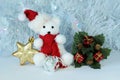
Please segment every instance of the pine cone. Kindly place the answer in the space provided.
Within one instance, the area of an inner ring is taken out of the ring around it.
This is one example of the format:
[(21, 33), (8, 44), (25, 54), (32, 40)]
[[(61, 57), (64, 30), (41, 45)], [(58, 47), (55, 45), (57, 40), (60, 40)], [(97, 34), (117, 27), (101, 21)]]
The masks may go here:
[(102, 45), (96, 44), (95, 47), (96, 50), (100, 50), (101, 46)]
[(89, 65), (93, 64), (93, 60), (88, 60), (86, 63)]
[(83, 45), (82, 45), (80, 42), (77, 46), (79, 50), (81, 49)]

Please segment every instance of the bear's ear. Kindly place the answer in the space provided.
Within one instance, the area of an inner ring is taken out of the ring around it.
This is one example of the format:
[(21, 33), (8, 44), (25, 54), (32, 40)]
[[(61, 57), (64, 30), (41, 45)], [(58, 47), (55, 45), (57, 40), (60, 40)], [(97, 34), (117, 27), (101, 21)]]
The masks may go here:
[(57, 17), (53, 17), (52, 20), (55, 24), (59, 26), (60, 24), (60, 19)]

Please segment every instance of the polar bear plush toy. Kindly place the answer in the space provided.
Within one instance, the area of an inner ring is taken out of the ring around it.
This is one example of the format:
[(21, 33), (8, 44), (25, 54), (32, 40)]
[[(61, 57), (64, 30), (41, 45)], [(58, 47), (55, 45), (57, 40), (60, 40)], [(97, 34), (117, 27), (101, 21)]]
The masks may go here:
[[(59, 30), (60, 22), (59, 18), (55, 17), (51, 17), (46, 14), (42, 14), (32, 10), (28, 9), (27, 9), (25, 10), (24, 11), (25, 17), (28, 18), (29, 22), (28, 24), (29, 28), (33, 30), (35, 32), (39, 34), (39, 37), (40, 38), (36, 39), (35, 38), (34, 45), (38, 50), (39, 48), (39, 54), (36, 54), (33, 58), (33, 62), (34, 60), (35, 65), (40, 66), (42, 66), (44, 61), (47, 56), (49, 56), (58, 57), (62, 59), (62, 63), (68, 66), (72, 64), (73, 60), (73, 54), (72, 56), (69, 52), (68, 53), (64, 47), (64, 42), (65, 44), (66, 40), (65, 36), (59, 33)], [(20, 21), (21, 19), (22, 17), (23, 19), (23, 16), (19, 16)]]

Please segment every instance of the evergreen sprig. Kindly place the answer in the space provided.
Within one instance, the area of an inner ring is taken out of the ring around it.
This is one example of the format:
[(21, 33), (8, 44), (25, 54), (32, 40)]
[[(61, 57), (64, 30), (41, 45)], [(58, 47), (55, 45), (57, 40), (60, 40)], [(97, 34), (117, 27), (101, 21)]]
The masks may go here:
[[(105, 38), (103, 34), (98, 35), (94, 36), (89, 36), (88, 33), (84, 32), (78, 32), (74, 35), (74, 39), (72, 47), (72, 53), (74, 56), (78, 53), (83, 56), (80, 56), (84, 58), (84, 59), (80, 61), (82, 62), (77, 62), (78, 58), (74, 60), (75, 67), (81, 67), (83, 65), (88, 65), (93, 68), (96, 69), (100, 69), (101, 67), (100, 62), (98, 62), (104, 59), (107, 59), (108, 55), (109, 56), (111, 49), (107, 48), (103, 48), (102, 45), (104, 44)], [(95, 60), (95, 55), (96, 55), (98, 56)], [(101, 58), (103, 59), (99, 60), (98, 59), (100, 55), (100, 59)]]

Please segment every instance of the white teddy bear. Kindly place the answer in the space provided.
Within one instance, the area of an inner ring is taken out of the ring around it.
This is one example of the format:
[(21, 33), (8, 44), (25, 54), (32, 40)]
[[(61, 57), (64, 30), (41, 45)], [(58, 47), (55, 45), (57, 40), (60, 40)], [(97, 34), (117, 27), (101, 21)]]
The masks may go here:
[[(64, 65), (65, 64), (67, 66), (71, 65), (73, 61), (73, 55), (66, 51), (65, 47), (64, 49), (64, 44), (66, 41), (66, 40), (65, 36), (59, 33), (59, 30), (60, 22), (59, 18), (55, 17), (51, 17), (46, 14), (41, 14), (35, 11), (28, 9), (27, 8), (24, 12), (25, 16), (27, 17), (30, 22), (29, 21), (28, 25), (30, 28), (31, 29), (35, 32), (39, 34), (39, 38), (37, 39), (35, 39), (34, 44), (35, 47), (40, 50), (39, 54), (36, 54), (33, 58), (33, 62), (34, 60), (35, 65), (40, 66), (42, 66), (44, 63), (44, 59), (45, 61), (46, 56), (52, 56), (61, 58)], [(21, 18), (21, 16), (18, 17)]]

